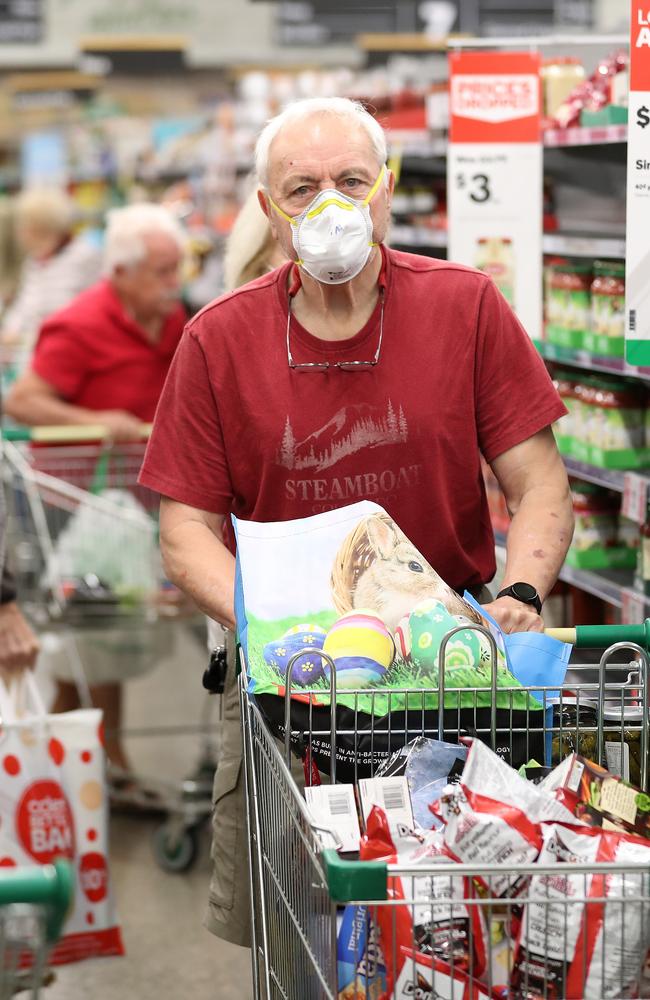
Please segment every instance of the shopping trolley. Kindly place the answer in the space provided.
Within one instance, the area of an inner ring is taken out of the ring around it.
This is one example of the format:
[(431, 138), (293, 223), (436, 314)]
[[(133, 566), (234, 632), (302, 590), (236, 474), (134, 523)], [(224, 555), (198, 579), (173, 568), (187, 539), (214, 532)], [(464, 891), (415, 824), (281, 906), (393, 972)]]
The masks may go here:
[(32, 997), (39, 997), (39, 988), (47, 981), (47, 961), (49, 950), (59, 938), (67, 912), (72, 901), (74, 888), (72, 870), (68, 862), (62, 860), (50, 865), (39, 867), (4, 869), (0, 875), (0, 1000), (5, 1000), (24, 990), (29, 990)]
[[(204, 621), (165, 580), (159, 549), (157, 518), (159, 495), (137, 483), (149, 429), (143, 424), (143, 441), (110, 446), (101, 427), (49, 427), (4, 429), (3, 473), (8, 509), (8, 541), (14, 561), (20, 605), (42, 634), (57, 677), (76, 685), (82, 705), (90, 705), (90, 685), (124, 681), (153, 669), (170, 645), (171, 630), (181, 625), (195, 631), (203, 646)], [(201, 743), (196, 770), (179, 787), (150, 776), (129, 774), (128, 781), (113, 767), (112, 801), (150, 810), (153, 805), (168, 817), (153, 836), (154, 853), (160, 866), (172, 872), (188, 869), (197, 854), (199, 826), (210, 814), (212, 779), (217, 753), (211, 716), (214, 704), (205, 699), (202, 719), (194, 726), (163, 726), (123, 730), (129, 736), (173, 736), (199, 731)]]
[[(450, 865), (412, 868), (380, 862), (360, 862), (339, 856), (336, 832), (315, 825), (291, 771), (291, 745), (297, 735), (291, 732), (291, 669), (300, 652), (289, 663), (286, 676), (284, 746), (271, 734), (254, 696), (241, 683), (253, 928), (253, 971), (255, 995), (266, 1000), (298, 1000), (378, 997), (377, 987), (372, 985), (372, 955), (356, 954), (357, 965), (366, 967), (354, 990), (337, 981), (337, 915), (343, 903), (365, 907), (374, 927), (378, 926), (381, 908), (395, 927), (397, 902), (388, 898), (390, 881), (401, 877), (405, 904), (417, 924), (416, 912), (446, 909), (452, 922), (451, 892), (433, 894), (431, 876), (451, 880), (466, 877), (472, 886), (477, 875), (487, 882), (509, 870), (505, 867)], [(542, 686), (527, 690), (543, 707), (520, 728), (533, 737), (537, 728), (554, 764), (575, 750), (607, 765), (609, 743), (618, 749), (609, 760), (627, 758), (632, 746), (638, 766), (637, 782), (648, 788), (648, 656), (644, 645), (620, 640), (607, 649), (598, 665), (572, 666), (560, 690)], [(578, 907), (586, 903), (602, 903), (607, 920), (605, 951), (625, 947), (627, 920), (648, 920), (650, 900), (650, 871), (622, 865), (571, 866), (571, 875), (579, 879), (572, 898), (561, 905), (541, 898), (543, 916), (536, 929), (542, 936), (570, 937)], [(417, 945), (414, 939), (408, 943), (412, 959), (390, 993), (391, 1000), (481, 997), (497, 982), (489, 970), (485, 987), (474, 983), (469, 993), (449, 979), (472, 980), (473, 969), (450, 968), (443, 972), (434, 966), (424, 977), (416, 962)], [(498, 901), (475, 892), (466, 904), (481, 911), (489, 928), (505, 927), (533, 897), (529, 888), (514, 901)], [(385, 692), (388, 699), (421, 703), (423, 719), (426, 695), (437, 694), (439, 706), (468, 695), (468, 689), (445, 687), (443, 670), (438, 688)], [(332, 744), (330, 780), (335, 780), (335, 741), (342, 735), (333, 722), (326, 730), (301, 732), (299, 743), (308, 750), (312, 738), (329, 739)], [(620, 889), (599, 897), (587, 883), (594, 873), (605, 880), (617, 876)], [(497, 724), (495, 710), (488, 725), (472, 733), (494, 747)], [(480, 626), (470, 626), (485, 635), (492, 649), (492, 687), (496, 697), (496, 648), (492, 635)], [(439, 731), (427, 735), (451, 739), (447, 711), (439, 713)], [(391, 749), (406, 744), (408, 734), (397, 725), (391, 729)], [(320, 653), (329, 663), (331, 705), (336, 703), (336, 669), (330, 658)], [(600, 641), (629, 635), (629, 629), (592, 632)], [(544, 996), (557, 1000), (550, 961)], [(447, 643), (465, 624), (447, 634), (440, 646), (440, 660), (444, 663)], [(535, 865), (534, 875), (557, 876), (557, 870)], [(499, 688), (499, 698), (512, 698), (521, 688)], [(620, 983), (620, 992), (608, 992), (603, 982), (602, 996), (624, 996), (625, 983)], [(513, 875), (533, 875), (533, 868), (518, 866)], [(583, 646), (593, 642), (588, 631), (579, 636)], [(643, 639), (648, 632), (636, 628), (634, 638)], [(512, 951), (511, 937), (504, 936), (506, 952)], [(476, 704), (485, 687), (473, 689)], [(346, 689), (345, 696), (364, 694)], [(503, 959), (511, 964), (512, 953)]]

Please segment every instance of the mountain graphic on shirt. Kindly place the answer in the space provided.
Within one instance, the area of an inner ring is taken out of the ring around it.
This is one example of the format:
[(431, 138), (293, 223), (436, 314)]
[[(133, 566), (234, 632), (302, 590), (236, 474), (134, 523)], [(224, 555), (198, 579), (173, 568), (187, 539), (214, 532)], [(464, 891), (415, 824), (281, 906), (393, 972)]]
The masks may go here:
[(321, 471), (330, 468), (342, 459), (363, 450), (386, 444), (405, 443), (408, 439), (408, 427), (402, 406), (396, 411), (390, 399), (386, 409), (362, 404), (343, 407), (323, 426), (301, 441), (297, 441), (289, 417), (287, 417), (281, 445), (276, 457), (277, 464), (290, 470), (311, 469)]

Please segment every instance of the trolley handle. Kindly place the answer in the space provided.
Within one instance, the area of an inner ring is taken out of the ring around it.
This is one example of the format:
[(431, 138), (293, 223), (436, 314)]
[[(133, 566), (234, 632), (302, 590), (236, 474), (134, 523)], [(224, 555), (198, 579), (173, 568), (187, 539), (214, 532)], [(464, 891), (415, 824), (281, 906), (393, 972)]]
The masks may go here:
[(54, 943), (59, 937), (74, 895), (74, 878), (71, 863), (60, 859), (49, 865), (11, 869), (4, 869), (0, 879), (0, 907), (17, 903), (30, 903), (44, 906), (46, 913), (46, 930), (48, 942)]
[(608, 625), (581, 625), (570, 628), (550, 628), (545, 630), (546, 634), (580, 648), (606, 648), (618, 642), (635, 643), (650, 651), (650, 619), (646, 619), (644, 623), (638, 624)]
[[(108, 429), (102, 424), (95, 425), (53, 425), (29, 427), (19, 426), (2, 428), (2, 439), (13, 442), (28, 442), (48, 444), (68, 444), (99, 441), (111, 441)], [(153, 425), (148, 423), (141, 423), (141, 434), (143, 442), (148, 439)]]

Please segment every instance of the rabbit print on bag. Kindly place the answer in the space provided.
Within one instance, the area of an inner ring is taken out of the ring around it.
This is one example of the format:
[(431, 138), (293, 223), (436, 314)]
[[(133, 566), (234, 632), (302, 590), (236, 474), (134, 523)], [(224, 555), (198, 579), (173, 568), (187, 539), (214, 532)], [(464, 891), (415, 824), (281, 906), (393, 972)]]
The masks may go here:
[(394, 632), (401, 618), (410, 613), (417, 604), (426, 599), (434, 599), (442, 602), (451, 615), (462, 615), (471, 621), (480, 623), (480, 616), (458, 594), (449, 587), (427, 562), (388, 514), (376, 513), (363, 519), (346, 537), (337, 554), (331, 576), (332, 599), (337, 610), (341, 614), (360, 608), (371, 608), (379, 614), (390, 630)]

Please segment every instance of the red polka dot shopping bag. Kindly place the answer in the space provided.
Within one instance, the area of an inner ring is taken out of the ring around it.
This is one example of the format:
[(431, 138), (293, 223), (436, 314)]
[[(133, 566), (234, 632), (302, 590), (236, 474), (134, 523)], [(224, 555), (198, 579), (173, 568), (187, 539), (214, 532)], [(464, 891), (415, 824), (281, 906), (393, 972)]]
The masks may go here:
[(105, 760), (102, 742), (102, 716), (99, 710), (85, 709), (62, 714), (46, 714), (32, 674), (27, 670), (8, 688), (0, 680), (0, 867), (43, 865), (62, 857), (74, 863), (75, 897), (61, 939), (49, 957), (50, 965), (65, 964), (90, 958), (125, 954), (110, 888), (108, 861), (108, 806), (105, 777)]

